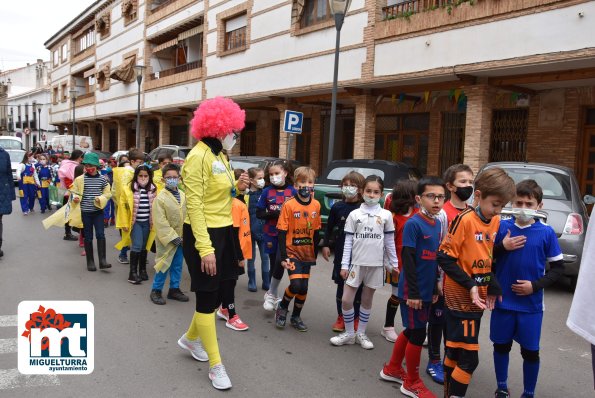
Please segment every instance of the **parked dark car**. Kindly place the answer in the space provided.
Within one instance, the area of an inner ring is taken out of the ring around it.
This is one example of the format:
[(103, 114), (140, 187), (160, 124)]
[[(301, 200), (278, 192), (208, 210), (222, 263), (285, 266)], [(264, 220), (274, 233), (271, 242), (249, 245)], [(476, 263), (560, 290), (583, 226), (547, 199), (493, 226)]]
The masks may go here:
[(99, 159), (102, 159), (106, 161), (109, 160), (112, 155), (112, 153), (98, 150), (93, 150), (89, 152), (95, 153), (98, 155)]
[[(540, 185), (543, 191), (543, 211), (547, 216), (547, 223), (553, 228), (557, 235), (559, 244), (564, 256), (565, 268), (565, 275), (570, 278), (571, 288), (575, 286), (580, 266), (585, 234), (589, 219), (587, 210), (579, 189), (578, 182), (572, 169), (558, 165), (535, 163), (511, 162), (494, 162), (485, 165), (478, 174), (487, 169), (495, 167), (501, 167), (511, 176), (516, 183), (528, 179), (533, 179)], [(509, 203), (506, 208), (511, 208)]]
[(160, 156), (167, 154), (172, 156), (173, 162), (179, 165), (183, 165), (187, 156), (192, 148), (187, 146), (167, 145), (162, 145), (149, 152), (148, 157), (150, 158), (152, 163), (157, 163)]
[(339, 185), (343, 177), (348, 173), (352, 171), (358, 172), (365, 177), (372, 175), (379, 175), (384, 181), (384, 191), (385, 195), (391, 192), (396, 182), (401, 179), (412, 179), (417, 180), (422, 176), (419, 170), (404, 163), (381, 160), (353, 159), (345, 160), (333, 160), (319, 177), (315, 186), (315, 198), (320, 202), (321, 206), (322, 229), (321, 234), (323, 237), (330, 209), (335, 202), (342, 199), (342, 194), (340, 190)]
[[(250, 156), (231, 156), (230, 159), (231, 166), (235, 169), (242, 169), (247, 171), (250, 168), (256, 167), (261, 168), (266, 171), (270, 164), (277, 160), (283, 160), (287, 161), (287, 159), (282, 159), (274, 157)], [(290, 160), (292, 168), (294, 169), (302, 165), (300, 162), (294, 160)]]

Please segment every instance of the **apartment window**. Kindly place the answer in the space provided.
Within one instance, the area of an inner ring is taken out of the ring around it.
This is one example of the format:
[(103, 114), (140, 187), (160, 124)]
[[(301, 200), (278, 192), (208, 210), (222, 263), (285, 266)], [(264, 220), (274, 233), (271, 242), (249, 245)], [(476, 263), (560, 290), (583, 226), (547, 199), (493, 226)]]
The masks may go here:
[(330, 8), (328, 0), (306, 0), (304, 5), (304, 9), (303, 14), (301, 20), (301, 27), (306, 27), (314, 25), (332, 19), (332, 15), (330, 11)]
[(58, 50), (54, 50), (56, 51), (53, 51), (53, 65), (56, 66), (59, 64), (59, 55)]
[(91, 27), (82, 34), (75, 39), (75, 51), (77, 54), (87, 49), (95, 44), (95, 32), (94, 27)]
[(128, 24), (136, 19), (137, 19), (138, 11), (137, 13), (138, 7), (138, 0), (124, 0), (122, 3), (121, 7), (125, 25)]
[(225, 20), (225, 38), (224, 51), (227, 51), (245, 48), (246, 47), (247, 19), (247, 14), (245, 13), (238, 16)]
[(108, 36), (109, 36), (110, 32), (111, 18), (111, 10), (107, 10), (102, 14), (97, 19), (95, 24), (96, 30), (100, 35), (101, 39), (103, 39)]
[(64, 83), (61, 86), (61, 100), (62, 102), (66, 102), (68, 96), (67, 85), (68, 84)]
[(59, 87), (55, 86), (57, 87), (53, 87), (53, 93), (52, 100), (53, 104), (58, 104), (59, 100)]
[(64, 43), (61, 48), (61, 58), (62, 62), (66, 62), (68, 59), (68, 43)]

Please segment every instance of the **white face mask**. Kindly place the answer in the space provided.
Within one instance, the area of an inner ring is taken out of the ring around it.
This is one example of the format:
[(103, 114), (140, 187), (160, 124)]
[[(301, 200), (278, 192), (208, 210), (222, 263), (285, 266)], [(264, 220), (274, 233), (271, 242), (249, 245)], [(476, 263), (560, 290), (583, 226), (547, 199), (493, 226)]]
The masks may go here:
[(354, 186), (343, 186), (341, 189), (344, 196), (348, 199), (354, 198), (357, 194), (358, 192), (358, 188)]
[(422, 214), (423, 214), (427, 217), (431, 219), (433, 219), (437, 216), (436, 215), (431, 213), (426, 209), (422, 206), (421, 205), (419, 209)]
[(265, 184), (265, 180), (261, 178), (261, 179), (256, 180), (256, 186), (260, 189), (264, 188)]
[(364, 195), (363, 198), (366, 204), (369, 205), (374, 205), (378, 204), (380, 199), (379, 197), (373, 198), (366, 195)]
[(535, 218), (537, 211), (534, 209), (520, 208), (516, 208), (512, 210), (514, 210), (515, 216), (518, 220), (524, 223), (528, 222)]
[(220, 142), (222, 142), (222, 146), (224, 150), (230, 151), (235, 145), (237, 140), (236, 139), (236, 135), (233, 133), (228, 135)]
[(270, 180), (273, 185), (277, 186), (281, 186), (283, 185), (285, 181), (285, 177), (282, 175), (277, 175), (273, 176), (270, 176)]

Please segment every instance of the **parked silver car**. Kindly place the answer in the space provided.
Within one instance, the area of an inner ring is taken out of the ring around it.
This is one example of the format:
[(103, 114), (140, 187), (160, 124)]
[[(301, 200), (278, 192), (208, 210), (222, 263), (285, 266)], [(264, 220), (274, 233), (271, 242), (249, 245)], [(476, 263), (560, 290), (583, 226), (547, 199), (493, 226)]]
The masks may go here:
[(564, 256), (565, 268), (565, 275), (570, 278), (571, 288), (574, 289), (579, 271), (586, 230), (588, 224), (589, 216), (584, 202), (580, 192), (578, 182), (572, 169), (558, 165), (535, 163), (511, 162), (495, 162), (486, 164), (480, 171), (494, 167), (503, 168), (513, 179), (516, 183), (528, 179), (533, 179), (540, 185), (543, 191), (543, 211), (547, 216), (547, 223), (553, 228), (557, 235), (559, 244)]

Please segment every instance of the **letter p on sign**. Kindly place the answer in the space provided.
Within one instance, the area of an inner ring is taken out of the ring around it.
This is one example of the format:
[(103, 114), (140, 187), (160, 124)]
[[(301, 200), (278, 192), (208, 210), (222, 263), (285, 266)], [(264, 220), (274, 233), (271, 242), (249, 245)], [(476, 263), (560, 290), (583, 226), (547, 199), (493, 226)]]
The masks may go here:
[(284, 132), (292, 134), (302, 134), (303, 117), (303, 113), (294, 111), (286, 110), (284, 117)]

